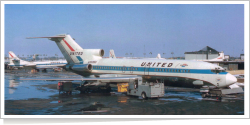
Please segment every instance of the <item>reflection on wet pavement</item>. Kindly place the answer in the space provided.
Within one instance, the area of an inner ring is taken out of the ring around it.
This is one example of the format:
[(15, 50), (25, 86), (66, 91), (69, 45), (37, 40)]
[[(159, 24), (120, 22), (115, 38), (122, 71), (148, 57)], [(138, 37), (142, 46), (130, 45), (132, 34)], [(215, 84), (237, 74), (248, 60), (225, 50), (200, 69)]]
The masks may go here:
[(91, 115), (95, 114), (106, 115), (244, 115), (244, 94), (240, 94), (227, 96), (221, 99), (213, 98), (202, 98), (199, 92), (199, 89), (192, 88), (170, 87), (169, 86), (165, 87), (165, 95), (161, 98), (144, 100), (140, 97), (128, 96), (124, 93), (118, 93), (116, 87), (112, 88), (112, 92), (110, 94), (96, 93), (81, 94), (77, 91), (73, 91), (72, 95), (63, 94), (59, 94), (56, 88), (57, 82), (55, 81), (20, 81), (19, 78), (29, 78), (33, 77), (40, 78), (57, 77), (55, 78), (69, 77), (80, 77), (77, 75), (63, 72), (59, 73), (39, 73), (33, 74), (19, 73), (13, 74), (9, 73), (5, 73), (5, 114), (34, 115)]

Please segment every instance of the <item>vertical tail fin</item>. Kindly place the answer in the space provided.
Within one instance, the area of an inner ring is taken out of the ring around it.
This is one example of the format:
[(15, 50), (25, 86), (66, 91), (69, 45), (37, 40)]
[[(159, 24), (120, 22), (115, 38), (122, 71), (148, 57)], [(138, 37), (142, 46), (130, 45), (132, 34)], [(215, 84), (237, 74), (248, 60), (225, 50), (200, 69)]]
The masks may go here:
[(60, 50), (64, 56), (68, 63), (82, 63), (83, 60), (82, 60), (80, 56), (71, 56), (74, 55), (82, 55), (82, 52), (81, 51), (83, 50), (74, 40), (70, 35), (62, 34), (63, 35), (59, 35), (50, 37), (30, 37), (27, 39), (36, 38), (47, 38), (51, 40), (51, 41), (55, 41)]
[(22, 60), (15, 55), (12, 51), (9, 51), (9, 56), (10, 64), (8, 65), (13, 66), (20, 67), (26, 65), (31, 63), (23, 60)]
[(12, 51), (9, 51), (9, 59), (19, 59), (20, 60)]
[(9, 60), (11, 65), (20, 65), (20, 59), (11, 51), (9, 51)]
[(219, 56), (213, 59), (209, 60), (210, 61), (223, 61), (225, 59), (223, 51), (220, 53), (219, 52)]
[(161, 55), (159, 53), (156, 58), (161, 59)]
[[(78, 45), (70, 35), (62, 34), (64, 35), (60, 35), (49, 37), (29, 37), (29, 39), (32, 38), (47, 38), (51, 40), (51, 41), (55, 41), (60, 50), (69, 64), (83, 64), (86, 59), (87, 60), (90, 60), (97, 59), (101, 58), (104, 54), (104, 51), (101, 49), (84, 49)], [(86, 64), (87, 62), (87, 61), (85, 62)]]
[(64, 56), (68, 63), (83, 63), (83, 59), (81, 57), (82, 53), (83, 55), (83, 50), (74, 40), (70, 35), (63, 35), (66, 37), (62, 38), (58, 38), (56, 39), (52, 38), (49, 40), (55, 41), (60, 50)]
[(219, 52), (221, 59), (223, 59), (224, 61), (225, 58), (223, 50), (220, 54)]
[(113, 49), (110, 50), (109, 58), (116, 58), (115, 54)]

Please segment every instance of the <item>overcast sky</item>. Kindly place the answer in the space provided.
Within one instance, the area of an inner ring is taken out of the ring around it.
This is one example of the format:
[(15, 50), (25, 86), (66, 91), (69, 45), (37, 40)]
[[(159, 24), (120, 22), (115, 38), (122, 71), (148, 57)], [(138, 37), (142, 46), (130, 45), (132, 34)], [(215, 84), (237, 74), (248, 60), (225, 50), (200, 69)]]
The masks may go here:
[(82, 48), (91, 49), (105, 49), (105, 56), (108, 56), (109, 50), (113, 48), (117, 57), (125, 56), (126, 53), (132, 53), (137, 57), (143, 57), (144, 50), (147, 57), (151, 57), (150, 52), (152, 52), (152, 57), (156, 57), (159, 52), (164, 57), (172, 57), (171, 52), (174, 52), (174, 56), (180, 56), (184, 57), (185, 52), (199, 51), (207, 45), (218, 51), (224, 51), (225, 55), (238, 56), (244, 52), (244, 5), (242, 4), (179, 4), (166, 4), (142, 5), (138, 4), (134, 5), (129, 4), (125, 5), (108, 5), (78, 4), (66, 5), (24, 4), (7, 4), (5, 8), (5, 54), (8, 55), (8, 51), (13, 51), (16, 55), (45, 54), (51, 56), (57, 54), (62, 56), (61, 52), (54, 42), (47, 39), (26, 39), (26, 37), (45, 36), (53, 36), (59, 34), (70, 34)]

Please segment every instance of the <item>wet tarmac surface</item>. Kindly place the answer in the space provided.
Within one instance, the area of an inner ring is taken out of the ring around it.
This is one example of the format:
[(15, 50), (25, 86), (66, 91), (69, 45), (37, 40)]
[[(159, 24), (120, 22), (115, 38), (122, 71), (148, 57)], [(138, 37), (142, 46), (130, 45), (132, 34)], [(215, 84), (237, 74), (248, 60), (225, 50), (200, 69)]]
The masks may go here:
[(200, 94), (199, 89), (165, 86), (165, 94), (162, 98), (142, 100), (141, 97), (128, 96), (124, 94), (116, 92), (118, 87), (112, 86), (112, 92), (107, 94), (95, 93), (81, 94), (77, 91), (73, 91), (72, 95), (64, 94), (59, 94), (57, 87), (57, 81), (22, 81), (18, 79), (35, 78), (80, 78), (80, 76), (69, 72), (49, 72), (45, 73), (41, 72), (37, 73), (29, 73), (17, 70), (13, 72), (7, 71), (4, 76), (5, 82), (4, 91), (5, 89), (5, 115), (98, 115), (96, 114), (103, 115), (244, 115), (244, 94), (237, 94), (224, 97), (220, 100), (213, 98), (202, 98)]

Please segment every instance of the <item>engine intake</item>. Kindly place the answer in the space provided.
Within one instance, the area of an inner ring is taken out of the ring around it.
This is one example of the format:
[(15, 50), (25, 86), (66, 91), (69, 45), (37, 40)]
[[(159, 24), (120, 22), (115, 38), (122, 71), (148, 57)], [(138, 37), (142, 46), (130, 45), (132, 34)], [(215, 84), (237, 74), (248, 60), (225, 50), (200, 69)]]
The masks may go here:
[(84, 49), (84, 51), (83, 52), (88, 55), (92, 55), (102, 57), (104, 56), (104, 50), (102, 49)]

